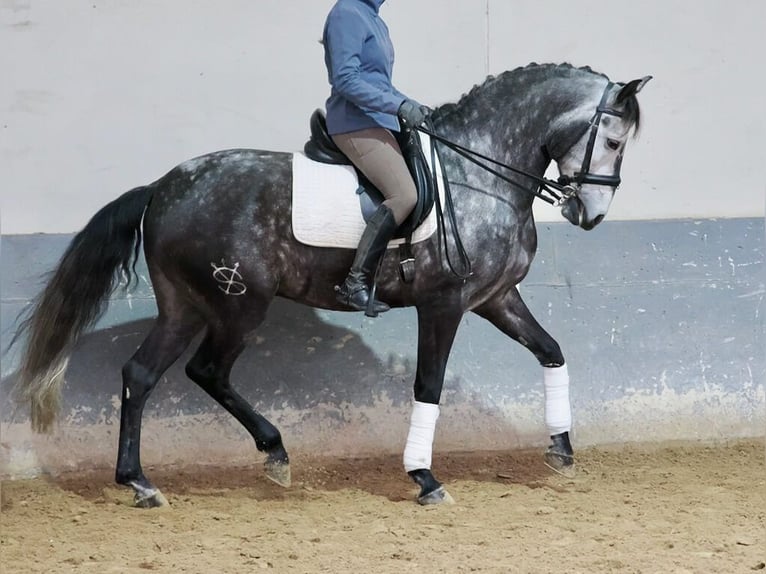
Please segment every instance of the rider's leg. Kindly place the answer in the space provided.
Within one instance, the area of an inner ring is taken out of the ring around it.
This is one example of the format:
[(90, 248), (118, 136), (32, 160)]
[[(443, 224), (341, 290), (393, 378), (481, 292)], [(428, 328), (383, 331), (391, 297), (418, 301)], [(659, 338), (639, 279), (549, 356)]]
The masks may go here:
[[(337, 287), (339, 300), (357, 310), (366, 310), (370, 295), (370, 283), (380, 260), (385, 253), (387, 244), (400, 224), (408, 217), (417, 202), (417, 190), (407, 167), (396, 139), (390, 131), (382, 128), (373, 128), (332, 136), (335, 143), (382, 194), (386, 198), (368, 223), (361, 238), (353, 264), (347, 277), (342, 285)], [(374, 307), (376, 313), (388, 310), (386, 303), (376, 301)]]

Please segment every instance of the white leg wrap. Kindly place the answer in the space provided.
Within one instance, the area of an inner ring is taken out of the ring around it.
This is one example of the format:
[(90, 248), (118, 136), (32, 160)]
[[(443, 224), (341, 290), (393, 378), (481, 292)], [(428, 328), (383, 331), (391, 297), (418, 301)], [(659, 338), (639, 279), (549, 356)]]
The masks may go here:
[(550, 435), (554, 435), (570, 431), (572, 422), (569, 395), (569, 378), (566, 364), (559, 367), (543, 367), (544, 375), (545, 401), (545, 423)]
[(430, 469), (432, 460), (432, 448), (436, 424), (439, 414), (439, 406), (415, 401), (413, 407), (409, 432), (403, 456), (404, 467), (406, 472), (423, 469)]

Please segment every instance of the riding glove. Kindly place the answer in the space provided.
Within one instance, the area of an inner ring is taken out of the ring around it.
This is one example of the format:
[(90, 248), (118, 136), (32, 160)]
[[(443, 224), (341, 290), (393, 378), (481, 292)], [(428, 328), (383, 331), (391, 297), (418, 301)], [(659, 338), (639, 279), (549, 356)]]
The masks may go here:
[(430, 115), (431, 111), (428, 107), (420, 104), (414, 100), (406, 99), (400, 106), (397, 114), (399, 119), (406, 128), (413, 129), (421, 125), (427, 118)]

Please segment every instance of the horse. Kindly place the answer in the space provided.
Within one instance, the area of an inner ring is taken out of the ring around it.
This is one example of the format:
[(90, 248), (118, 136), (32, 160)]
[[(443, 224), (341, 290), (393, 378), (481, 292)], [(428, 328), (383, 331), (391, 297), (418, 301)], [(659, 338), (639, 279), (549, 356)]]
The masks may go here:
[[(335, 297), (334, 287), (343, 280), (354, 255), (353, 249), (309, 246), (296, 240), (291, 220), (293, 153), (246, 149), (213, 152), (180, 164), (152, 183), (130, 190), (102, 208), (73, 239), (16, 335), (27, 336), (16, 383), (16, 398), (29, 407), (33, 430), (49, 433), (58, 411), (67, 360), (80, 335), (97, 320), (121, 277), (130, 277), (142, 243), (159, 313), (142, 345), (123, 367), (119, 442), (115, 476), (116, 483), (133, 488), (135, 506), (157, 508), (168, 501), (144, 473), (140, 461), (140, 438), (143, 407), (160, 378), (199, 333), (205, 332), (198, 349), (186, 366), (186, 375), (243, 425), (265, 457), (265, 476), (284, 487), (290, 486), (290, 462), (278, 429), (240, 396), (230, 383), (231, 368), (264, 318), (270, 303), (276, 296), (327, 310), (348, 311)], [(462, 316), (470, 310), (533, 353), (542, 367), (545, 392), (545, 424), (551, 441), (543, 456), (553, 470), (569, 470), (574, 465), (567, 365), (558, 343), (536, 321), (517, 290), (530, 267), (538, 244), (533, 214), (534, 186), (554, 161), (569, 192), (557, 202), (565, 219), (588, 231), (603, 221), (620, 181), (619, 172), (628, 138), (639, 130), (640, 110), (636, 96), (651, 76), (618, 84), (599, 72), (566, 64), (532, 64), (485, 79), (457, 101), (439, 106), (431, 114), (432, 130), (446, 141), (522, 171), (516, 180), (499, 177), (450, 149), (441, 150), (442, 171), (451, 188), (454, 219), (442, 220), (440, 226), (459, 233), (472, 270), (469, 276), (450, 273), (448, 236), (438, 233), (410, 246), (418, 271), (410, 283), (400, 280), (396, 249), (388, 249), (376, 276), (378, 297), (393, 307), (416, 307), (418, 327), (417, 362), (411, 423), (403, 458), (405, 470), (420, 488), (417, 501), (422, 504), (452, 503), (451, 496), (431, 472), (432, 446), (447, 361)], [(221, 286), (214, 262), (236, 259), (237, 293)]]

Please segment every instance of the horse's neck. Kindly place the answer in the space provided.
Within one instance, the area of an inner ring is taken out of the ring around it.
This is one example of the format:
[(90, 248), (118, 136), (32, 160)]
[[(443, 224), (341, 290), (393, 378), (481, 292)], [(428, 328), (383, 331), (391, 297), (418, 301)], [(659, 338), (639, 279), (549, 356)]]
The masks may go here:
[[(485, 109), (454, 109), (444, 113), (436, 112), (434, 119), (434, 129), (442, 136), (477, 152), (539, 177), (543, 176), (549, 161), (542, 151), (545, 134), (530, 125), (520, 104), (503, 112), (503, 117), (489, 117), (490, 113)], [(482, 168), (451, 152), (446, 152), (450, 158), (444, 162), (448, 178), (458, 184), (455, 192), (460, 193), (463, 187), (481, 187), (481, 191), (490, 191), (503, 196), (504, 201), (512, 205), (521, 216), (531, 213), (532, 195), (499, 179)], [(526, 181), (522, 176), (515, 175), (495, 166), (489, 165), (515, 181)], [(536, 187), (527, 180), (525, 184), (529, 187)]]

